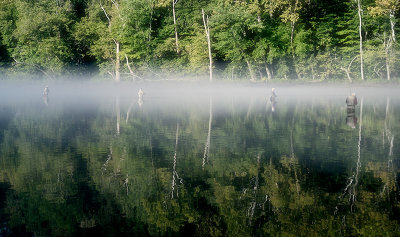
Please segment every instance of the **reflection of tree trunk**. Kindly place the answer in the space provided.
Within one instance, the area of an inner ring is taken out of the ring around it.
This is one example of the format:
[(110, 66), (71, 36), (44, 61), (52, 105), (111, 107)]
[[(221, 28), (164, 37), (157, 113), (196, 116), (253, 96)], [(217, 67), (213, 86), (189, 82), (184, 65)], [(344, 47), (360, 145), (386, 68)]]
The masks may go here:
[[(388, 175), (387, 180), (382, 192), (384, 192), (386, 190), (388, 194), (388, 198), (389, 198), (390, 186), (389, 188), (390, 184), (389, 183), (391, 179), (390, 174), (391, 174), (394, 172), (392, 171), (393, 167), (393, 157), (392, 159), (393, 154), (393, 150), (394, 136), (391, 131), (388, 125), (390, 104), (390, 100), (388, 96), (387, 98), (386, 109), (385, 117), (385, 121), (384, 128), (385, 126), (384, 136), (385, 134), (388, 140), (389, 146), (389, 148), (387, 169)], [(397, 186), (397, 180), (396, 182), (397, 176), (398, 175), (394, 174), (394, 179)]]
[(109, 153), (105, 162), (102, 167), (102, 174), (104, 174), (104, 173), (107, 169), (108, 168), (108, 164), (110, 161), (111, 159), (112, 161), (113, 153), (112, 145), (110, 143)]
[(294, 172), (296, 183), (296, 187), (297, 193), (299, 196), (300, 192), (300, 186), (298, 177), (297, 172), (297, 167), (295, 167), (295, 161), (294, 163), (295, 157), (293, 141), (293, 137), (294, 123), (294, 117), (293, 115), (292, 121), (292, 125), (290, 139), (290, 149), (291, 149), (290, 153), (291, 161)]
[(207, 139), (206, 144), (204, 150), (204, 151), (202, 166), (204, 170), (205, 163), (208, 163), (209, 157), (210, 144), (211, 134), (212, 116), (212, 98), (210, 95), (209, 117), (209, 123)]
[[(359, 175), (361, 167), (361, 142), (362, 138), (361, 134), (362, 130), (363, 110), (363, 96), (361, 99), (360, 110), (359, 131), (358, 138), (359, 136), (357, 148), (357, 158), (356, 169), (354, 173), (348, 180), (349, 180), (345, 188), (343, 194), (338, 198), (341, 199), (348, 193), (349, 195), (349, 199), (351, 212), (353, 212), (353, 208), (355, 204), (356, 200), (356, 190), (358, 183)], [(336, 209), (334, 213), (336, 214), (338, 210), (338, 206), (336, 206)]]
[(126, 115), (126, 123), (128, 123), (129, 117), (131, 110), (132, 109), (135, 102), (136, 101), (132, 101), (132, 102), (129, 107)]
[(128, 174), (126, 174), (126, 178), (125, 178), (123, 186), (127, 187), (126, 188), (126, 195), (128, 195), (129, 191), (129, 178)]
[[(174, 197), (175, 186), (177, 185), (177, 180), (181, 183), (179, 184), (183, 184), (183, 181), (179, 176), (176, 170), (177, 154), (178, 139), (179, 129), (179, 123), (177, 123), (176, 136), (175, 150), (174, 154), (173, 163), (173, 174), (171, 188), (171, 199), (175, 198)], [(179, 195), (179, 193), (177, 189), (176, 192), (177, 198)]]
[(385, 132), (387, 136), (388, 133), (388, 128), (387, 124), (389, 109), (389, 105), (390, 101), (388, 96), (387, 99), (386, 107), (385, 118), (385, 125), (384, 123), (385, 127)]
[(252, 107), (253, 107), (254, 102), (254, 98), (252, 97), (250, 101), (250, 103), (248, 107), (248, 112), (247, 110), (246, 118), (248, 118), (251, 112)]
[(153, 157), (152, 140), (152, 138), (150, 132), (149, 133), (149, 141), (150, 151), (150, 155), (152, 163), (153, 171), (155, 172), (154, 162)]
[(361, 98), (360, 113), (359, 132), (358, 148), (357, 153), (357, 160), (356, 171), (354, 180), (353, 190), (351, 195), (351, 199), (352, 203), (351, 206), (351, 210), (353, 210), (353, 206), (355, 205), (356, 197), (356, 189), (358, 184), (359, 174), (361, 166), (361, 142), (362, 138), (361, 134), (362, 130), (363, 114), (363, 97)]
[(117, 123), (117, 135), (121, 134), (120, 133), (120, 99), (118, 95), (116, 98), (116, 107)]
[(257, 176), (256, 174), (253, 190), (253, 199), (251, 202), (249, 207), (247, 211), (247, 216), (251, 217), (250, 218), (250, 225), (251, 223), (251, 219), (253, 218), (255, 210), (255, 208), (257, 204), (257, 193), (259, 186), (259, 181), (260, 163), (260, 154), (258, 154), (257, 159)]

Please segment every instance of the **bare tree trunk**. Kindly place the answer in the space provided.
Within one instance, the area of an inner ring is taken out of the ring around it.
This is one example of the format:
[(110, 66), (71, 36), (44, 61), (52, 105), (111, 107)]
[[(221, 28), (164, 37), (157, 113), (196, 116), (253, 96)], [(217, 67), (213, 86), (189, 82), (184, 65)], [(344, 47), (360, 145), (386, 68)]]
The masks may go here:
[[(119, 82), (120, 80), (120, 71), (119, 73), (120, 65), (119, 55), (120, 47), (120, 43), (116, 40), (113, 37), (112, 41), (113, 40), (116, 46), (116, 51), (115, 68), (115, 78), (113, 74), (112, 76), (115, 81)], [(108, 28), (110, 33), (111, 33), (111, 20), (105, 9), (101, 4), (101, 2), (100, 1), (100, 6), (105, 15), (108, 20), (109, 24)], [(119, 11), (118, 5), (117, 3), (113, 1), (114, 7), (115, 5), (118, 11)]]
[(129, 64), (129, 61), (127, 56), (125, 53), (126, 63), (132, 77), (133, 82), (135, 80), (135, 76), (132, 69), (131, 68)]
[(345, 71), (345, 72), (350, 83), (352, 83), (352, 79), (350, 75), (350, 70), (349, 70), (345, 68), (341, 67), (342, 70)]
[(246, 58), (246, 63), (247, 63), (251, 79), (251, 81), (255, 81), (255, 79), (253, 71), (249, 60), (247, 59)]
[(391, 76), (390, 65), (390, 59), (388, 54), (386, 52), (386, 58), (385, 63), (386, 65), (387, 79), (389, 81), (391, 80)]
[(268, 81), (272, 80), (272, 75), (270, 69), (269, 68), (267, 63), (265, 67), (267, 75), (267, 79)]
[(345, 71), (346, 74), (348, 79), (350, 82), (351, 83), (352, 83), (352, 79), (350, 75), (350, 71), (351, 65), (353, 62), (357, 57), (357, 56), (353, 58), (349, 64), (347, 68), (341, 67), (341, 70)]
[(294, 34), (295, 22), (291, 21), (291, 36), (290, 41), (291, 39), (290, 44), (291, 42), (291, 49), (293, 53), (294, 48), (293, 44), (294, 38)]
[(176, 19), (175, 6), (178, 1), (179, 0), (172, 0), (173, 14), (174, 29), (175, 33), (175, 38), (176, 48), (176, 52), (178, 53), (180, 52), (179, 48), (178, 37), (177, 26)]
[(390, 10), (389, 15), (390, 22), (391, 28), (391, 34), (393, 42), (396, 42), (395, 29), (394, 14), (393, 10)]
[(33, 66), (38, 70), (41, 72), (50, 79), (54, 79), (54, 77), (47, 73), (45, 70), (41, 69), (39, 65), (35, 64), (31, 64), (23, 62), (18, 61), (18, 60), (13, 57), (14, 62), (15, 60), (15, 65), (19, 64), (23, 64)]
[(364, 80), (364, 73), (363, 56), (363, 48), (362, 25), (362, 15), (361, 0), (357, 0), (358, 9), (359, 25), (359, 33), (360, 43), (359, 41), (360, 49), (360, 65), (361, 79)]
[(119, 57), (120, 47), (120, 43), (117, 41), (115, 41), (116, 47), (116, 52), (115, 69), (115, 80), (118, 82), (120, 82), (120, 61)]
[(210, 31), (208, 17), (209, 16), (205, 16), (204, 9), (202, 9), (202, 14), (204, 27), (207, 39), (208, 46), (209, 60), (209, 71), (210, 81), (212, 81), (213, 74), (212, 67), (212, 62), (213, 64), (212, 57), (211, 48)]
[(386, 34), (384, 34), (384, 41), (385, 59), (385, 63), (387, 76), (387, 80), (390, 81), (391, 79), (390, 59), (391, 57), (392, 39), (392, 35), (388, 37), (388, 40), (386, 40)]

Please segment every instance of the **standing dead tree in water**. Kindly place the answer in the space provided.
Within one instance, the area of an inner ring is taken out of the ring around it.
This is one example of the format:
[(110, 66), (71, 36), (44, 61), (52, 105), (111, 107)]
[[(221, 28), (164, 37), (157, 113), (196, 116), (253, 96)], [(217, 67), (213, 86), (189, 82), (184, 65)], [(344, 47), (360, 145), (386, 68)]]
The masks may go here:
[[(173, 199), (174, 198), (175, 188), (178, 182), (183, 185), (183, 181), (179, 176), (176, 170), (177, 156), (178, 139), (179, 129), (179, 123), (177, 123), (176, 134), (175, 150), (173, 160), (173, 172), (171, 188), (171, 199)], [(178, 188), (176, 191), (176, 196), (178, 197), (179, 195)]]
[(205, 145), (203, 158), (202, 167), (204, 169), (205, 164), (208, 163), (209, 158), (210, 142), (211, 138), (211, 134), (212, 116), (212, 97), (210, 96), (209, 114), (209, 122), (208, 133), (206, 143)]

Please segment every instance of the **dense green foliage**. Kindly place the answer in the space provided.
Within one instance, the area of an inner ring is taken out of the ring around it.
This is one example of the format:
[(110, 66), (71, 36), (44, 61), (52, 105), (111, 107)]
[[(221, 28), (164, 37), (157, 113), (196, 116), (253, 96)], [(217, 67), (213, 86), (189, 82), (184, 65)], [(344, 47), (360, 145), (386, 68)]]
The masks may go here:
[[(203, 8), (209, 21), (213, 66), (219, 78), (232, 79), (270, 80), (275, 79), (324, 80), (360, 80), (359, 18), (357, 12), (357, 0), (245, 0), (241, 1), (223, 0), (198, 0), (194, 1), (178, 0), (0, 0), (0, 70), (10, 75), (17, 73), (40, 73), (52, 78), (61, 75), (74, 75), (84, 72), (111, 76), (118, 80), (120, 72), (122, 80), (132, 80), (170, 76), (198, 76), (206, 78), (209, 64), (208, 48), (202, 13)], [(400, 3), (396, 0), (362, 0), (361, 4), (364, 69), (367, 80), (387, 80), (400, 78), (399, 46), (397, 36)]]

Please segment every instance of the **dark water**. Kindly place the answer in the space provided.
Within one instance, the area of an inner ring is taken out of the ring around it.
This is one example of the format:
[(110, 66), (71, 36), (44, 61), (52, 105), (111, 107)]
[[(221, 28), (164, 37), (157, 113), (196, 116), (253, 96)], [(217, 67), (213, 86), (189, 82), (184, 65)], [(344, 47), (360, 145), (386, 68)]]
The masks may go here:
[[(399, 88), (371, 87), (367, 88), (342, 86), (335, 88), (327, 87), (281, 86), (276, 89), (276, 105), (269, 102), (271, 88), (264, 85), (215, 85), (211, 87), (200, 84), (173, 85), (168, 83), (158, 84), (49, 84), (50, 94), (46, 99), (41, 95), (44, 85), (29, 83), (1, 83), (0, 88), (0, 236), (264, 236), (399, 236), (400, 230), (399, 156), (400, 144), (400, 103)], [(353, 89), (357, 93), (358, 103), (354, 111), (347, 112), (345, 100)], [(137, 101), (139, 87), (145, 92), (143, 101)]]

